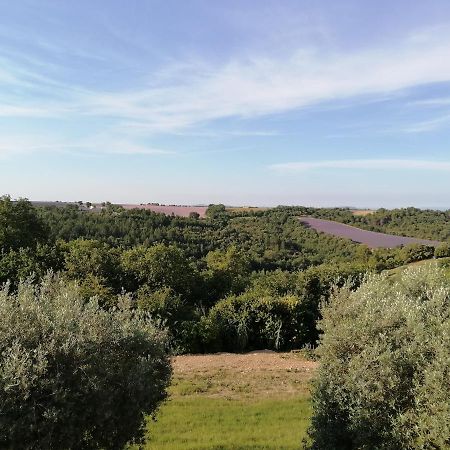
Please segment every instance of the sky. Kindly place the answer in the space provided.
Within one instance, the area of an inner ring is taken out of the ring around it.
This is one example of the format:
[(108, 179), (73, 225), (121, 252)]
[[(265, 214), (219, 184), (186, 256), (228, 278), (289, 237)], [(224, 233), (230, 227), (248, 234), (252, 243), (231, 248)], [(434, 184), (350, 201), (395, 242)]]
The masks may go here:
[(450, 208), (450, 1), (432, 0), (425, 2), (373, 0), (119, 0), (0, 0), (0, 193), (37, 200), (180, 204), (277, 205)]

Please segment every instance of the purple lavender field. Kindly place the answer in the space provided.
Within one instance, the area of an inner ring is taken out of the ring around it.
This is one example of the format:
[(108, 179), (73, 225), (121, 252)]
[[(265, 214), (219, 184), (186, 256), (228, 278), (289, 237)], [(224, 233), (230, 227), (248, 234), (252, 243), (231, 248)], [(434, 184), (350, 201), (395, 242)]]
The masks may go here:
[(330, 234), (339, 237), (346, 238), (358, 243), (364, 244), (371, 248), (391, 248), (414, 243), (437, 246), (440, 242), (423, 239), (393, 235), (365, 230), (345, 224), (333, 221), (309, 217), (301, 217), (300, 220), (303, 224), (314, 229), (319, 232)]

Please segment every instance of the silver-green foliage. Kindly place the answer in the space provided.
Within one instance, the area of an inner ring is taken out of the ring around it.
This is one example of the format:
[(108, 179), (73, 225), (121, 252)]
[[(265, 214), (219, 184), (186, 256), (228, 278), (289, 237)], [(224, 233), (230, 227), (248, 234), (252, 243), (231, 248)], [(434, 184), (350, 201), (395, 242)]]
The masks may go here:
[(443, 271), (434, 265), (412, 268), (404, 271), (401, 278), (393, 283), (386, 275), (369, 276), (356, 293), (344, 288), (339, 291), (329, 305), (324, 308), (321, 327), (324, 332), (320, 347), (321, 365), (313, 396), (314, 412), (311, 433), (315, 449), (450, 449), (450, 284)]
[(99, 308), (95, 298), (85, 304), (76, 285), (66, 283), (58, 277), (49, 274), (39, 287), (26, 282), (20, 284), (17, 292), (11, 293), (6, 285), (0, 292), (0, 447), (12, 449), (61, 449), (122, 448), (129, 440), (141, 438), (144, 414), (151, 414), (165, 397), (171, 372), (169, 360), (164, 351), (165, 336), (151, 326), (148, 321), (132, 312), (127, 297), (121, 297), (117, 310), (109, 312)]

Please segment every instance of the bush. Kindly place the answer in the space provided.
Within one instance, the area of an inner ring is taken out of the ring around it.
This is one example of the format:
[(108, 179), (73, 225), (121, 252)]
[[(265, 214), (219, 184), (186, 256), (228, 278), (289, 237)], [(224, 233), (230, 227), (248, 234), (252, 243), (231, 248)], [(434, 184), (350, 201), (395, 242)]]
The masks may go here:
[(100, 309), (95, 298), (86, 303), (75, 284), (65, 284), (59, 277), (48, 275), (39, 287), (27, 282), (20, 282), (17, 293), (10, 293), (7, 284), (0, 292), (0, 447), (14, 449), (67, 449), (122, 448), (129, 440), (142, 438), (144, 414), (152, 414), (165, 396), (171, 372), (169, 360), (165, 352), (165, 336), (130, 310), (128, 297), (121, 296), (118, 308), (111, 312)]
[(355, 293), (344, 287), (323, 310), (322, 328), (324, 332), (319, 350), (321, 364), (313, 396), (314, 414), (310, 433), (314, 442), (311, 448), (324, 450), (355, 449), (415, 449), (450, 448), (450, 302), (450, 286), (444, 272), (436, 266), (409, 268), (402, 273), (401, 279), (392, 284), (387, 275), (370, 276)]
[(443, 243), (441, 244), (435, 248), (434, 256), (437, 258), (439, 258), (450, 257), (450, 244), (448, 243)]
[(206, 347), (211, 351), (239, 351), (259, 349), (272, 349), (277, 350), (297, 347), (296, 337), (298, 334), (299, 320), (297, 312), (300, 308), (300, 299), (292, 295), (280, 297), (262, 296), (250, 291), (238, 296), (231, 296), (218, 302), (210, 311), (203, 324), (207, 328), (206, 339)]
[(431, 258), (434, 256), (435, 248), (431, 246), (419, 244), (409, 244), (403, 248), (400, 252), (400, 257), (404, 263), (408, 263), (415, 262)]

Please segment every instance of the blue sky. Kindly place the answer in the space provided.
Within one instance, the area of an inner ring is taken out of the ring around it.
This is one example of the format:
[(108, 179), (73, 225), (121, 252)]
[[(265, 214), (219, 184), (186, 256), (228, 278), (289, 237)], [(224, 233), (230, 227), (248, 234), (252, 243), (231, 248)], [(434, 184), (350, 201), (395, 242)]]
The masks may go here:
[(0, 0), (0, 192), (37, 200), (74, 200), (137, 203), (153, 201), (182, 204), (221, 202), (238, 205), (299, 204), (325, 206), (393, 207), (397, 206), (450, 207), (450, 1), (355, 1), (173, 0), (101, 0), (55, 1)]

